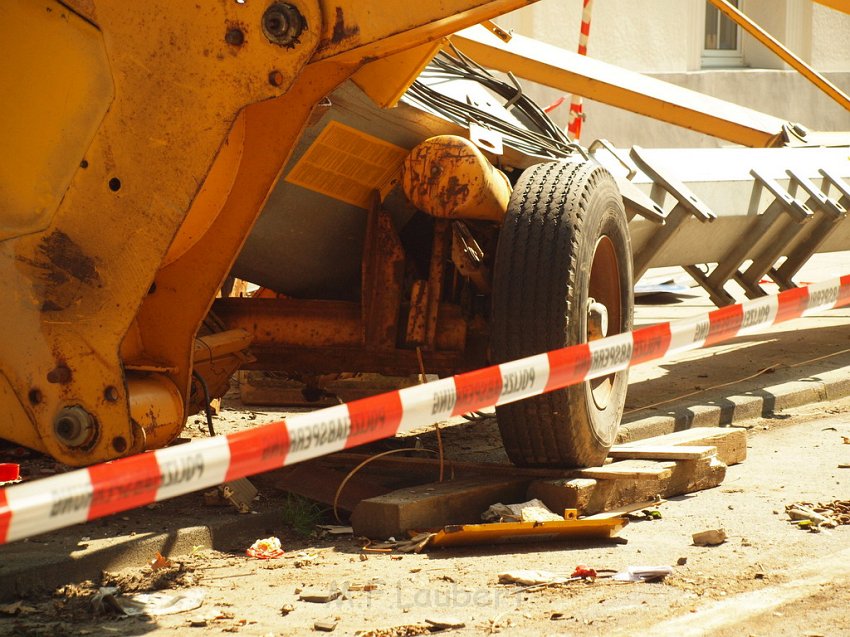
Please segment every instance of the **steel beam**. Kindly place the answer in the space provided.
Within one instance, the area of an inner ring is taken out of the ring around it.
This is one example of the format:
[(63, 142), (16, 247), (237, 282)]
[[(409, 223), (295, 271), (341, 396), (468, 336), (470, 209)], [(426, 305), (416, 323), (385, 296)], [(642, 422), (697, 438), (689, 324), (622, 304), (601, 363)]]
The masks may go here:
[(472, 27), (452, 36), (452, 41), (462, 52), (494, 69), (506, 72), (510, 71), (519, 77), (682, 127), (747, 146), (762, 147), (774, 145), (785, 122), (778, 118), (656, 79), (515, 34), (509, 42), (505, 43), (482, 27)]

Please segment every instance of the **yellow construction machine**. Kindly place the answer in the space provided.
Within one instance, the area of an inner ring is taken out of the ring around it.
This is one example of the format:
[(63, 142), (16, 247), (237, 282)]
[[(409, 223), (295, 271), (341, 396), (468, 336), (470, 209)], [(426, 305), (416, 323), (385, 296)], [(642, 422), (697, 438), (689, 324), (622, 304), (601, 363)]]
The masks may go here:
[[(44, 452), (69, 465), (85, 465), (164, 446), (178, 436), (187, 418), (225, 390), (236, 368), (285, 371), (305, 375), (354, 372), (450, 374), (631, 329), (633, 279), (654, 265), (684, 265), (720, 304), (730, 301), (722, 285), (734, 277), (754, 296), (765, 273), (789, 288), (795, 271), (813, 252), (850, 246), (843, 218), (850, 197), (846, 139), (826, 143), (797, 126), (501, 31), (488, 21), (532, 0), (445, 0), (411, 3), (383, 0), (230, 0), (125, 2), (118, 0), (4, 0), (0, 5), (0, 379), (0, 437)], [(626, 371), (497, 410), (507, 450), (515, 462), (540, 466), (599, 462), (613, 442), (625, 398)], [(602, 140), (585, 148), (573, 142), (513, 83), (516, 75), (761, 150), (691, 151), (686, 162), (666, 151), (616, 149)], [(215, 298), (231, 275), (275, 291), (261, 298)], [(747, 227), (759, 227), (767, 240), (743, 243), (734, 239)], [(711, 226), (717, 241), (694, 239)], [(710, 273), (695, 266), (719, 263)]]

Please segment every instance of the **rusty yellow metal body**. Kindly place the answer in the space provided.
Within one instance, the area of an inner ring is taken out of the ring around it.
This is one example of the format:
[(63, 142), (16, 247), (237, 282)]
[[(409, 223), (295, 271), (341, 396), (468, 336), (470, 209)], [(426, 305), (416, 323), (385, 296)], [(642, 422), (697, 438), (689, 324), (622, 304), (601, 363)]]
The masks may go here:
[(419, 209), (435, 217), (477, 219), (501, 222), (504, 218), (512, 190), (508, 177), (491, 164), (473, 142), (454, 135), (442, 135), (427, 139), (413, 149), (405, 160), (402, 169), (402, 185), (409, 200)]
[[(0, 6), (0, 86), (4, 96), (0, 104), (0, 294), (0, 436), (43, 451), (68, 464), (83, 465), (166, 444), (181, 431), (190, 399), (193, 358), (202, 359), (206, 341), (194, 342), (200, 324), (265, 201), (315, 104), (366, 62), (414, 51), (393, 78), (383, 75), (361, 78), (389, 103), (401, 92), (433, 45), (452, 32), (527, 4), (530, 0), (448, 0), (411, 4), (393, 1), (316, 0), (183, 3), (165, 0), (129, 4), (118, 0), (5, 0)], [(218, 350), (244, 343), (244, 333), (234, 331), (218, 337)]]

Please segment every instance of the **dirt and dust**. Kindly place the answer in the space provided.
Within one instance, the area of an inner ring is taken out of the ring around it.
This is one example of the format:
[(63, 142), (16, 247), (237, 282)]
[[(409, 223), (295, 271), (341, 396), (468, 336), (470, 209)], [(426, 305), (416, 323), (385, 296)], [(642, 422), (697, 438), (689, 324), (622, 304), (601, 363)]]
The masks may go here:
[[(261, 502), (280, 507), (281, 517), (267, 528), (237, 534), (216, 549), (197, 547), (188, 554), (171, 555), (171, 565), (155, 570), (150, 566), (154, 554), (139, 559), (136, 565), (117, 571), (108, 570), (92, 581), (70, 582), (49, 594), (36, 594), (0, 608), (0, 635), (100, 635), (240, 634), (260, 636), (306, 634), (330, 630), (338, 634), (413, 635), (444, 631), (452, 635), (503, 634), (632, 634), (637, 630), (655, 635), (703, 634), (756, 635), (850, 634), (848, 574), (850, 525), (810, 533), (791, 524), (784, 507), (795, 502), (829, 502), (849, 499), (850, 473), (839, 466), (848, 463), (850, 448), (842, 439), (850, 435), (850, 399), (824, 406), (811, 406), (750, 423), (749, 459), (730, 469), (721, 487), (674, 499), (659, 507), (661, 516), (639, 516), (619, 534), (629, 542), (547, 543), (445, 550), (414, 554), (369, 550), (365, 539), (318, 530), (314, 524), (328, 520), (321, 511), (307, 509), (286, 518), (286, 497), (258, 478)], [(123, 595), (155, 590), (178, 591), (200, 586), (205, 598), (200, 608), (172, 615), (124, 617), (109, 609), (97, 615), (91, 603), (102, 586), (116, 586)], [(621, 571), (633, 565), (672, 566), (672, 574), (656, 583), (621, 583), (609, 577), (529, 588), (499, 582), (499, 574), (507, 570), (537, 569), (568, 577), (579, 563), (604, 571)], [(452, 447), (491, 461), (492, 431), (475, 423), (457, 426), (448, 437)], [(244, 550), (266, 534), (280, 537), (285, 553), (275, 560), (247, 558)], [(244, 426), (244, 418), (264, 422), (281, 416), (226, 409), (216, 420), (219, 431)], [(718, 546), (693, 546), (693, 533), (723, 527), (728, 539)], [(182, 508), (202, 507), (202, 493), (183, 498)], [(162, 520), (180, 523), (179, 514), (165, 503)], [(133, 515), (112, 517), (110, 524), (133, 525)], [(200, 436), (203, 421), (188, 427)], [(307, 536), (291, 530), (306, 523)], [(94, 535), (87, 527), (77, 527), (78, 534)], [(109, 524), (99, 527), (98, 534), (111, 532)], [(807, 612), (809, 597), (815, 613)]]

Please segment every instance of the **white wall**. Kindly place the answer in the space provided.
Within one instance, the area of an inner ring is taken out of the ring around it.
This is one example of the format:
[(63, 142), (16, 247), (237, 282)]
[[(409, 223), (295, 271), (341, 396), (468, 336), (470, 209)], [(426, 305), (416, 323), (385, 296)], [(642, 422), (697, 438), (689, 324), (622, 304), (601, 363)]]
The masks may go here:
[[(703, 32), (704, 0), (594, 0), (589, 45), (589, 56), (634, 70), (651, 73), (699, 70)], [(814, 67), (826, 71), (850, 71), (850, 15), (838, 12), (809, 0), (743, 0), (744, 11), (773, 36)], [(498, 19), (500, 26), (573, 51), (577, 49), (582, 0), (542, 0)], [(786, 65), (762, 45), (745, 33), (743, 44), (745, 65), (753, 68), (788, 69)]]
[(813, 35), (811, 45), (811, 62), (818, 70), (831, 71), (850, 70), (850, 15), (842, 15), (822, 5), (815, 5), (812, 10)]
[[(591, 57), (632, 69), (647, 72), (657, 72), (686, 70), (688, 66), (691, 28), (696, 28), (695, 10), (698, 0), (594, 0), (588, 50)], [(582, 7), (582, 0), (540, 0), (540, 2), (497, 19), (500, 26), (572, 51), (577, 49)]]
[[(753, 68), (700, 70), (704, 17), (704, 0), (594, 0), (588, 51), (591, 57), (656, 76), (667, 81), (805, 125), (814, 130), (850, 130), (850, 114), (791, 69), (755, 40), (745, 35), (743, 46), (745, 62)], [(846, 92), (850, 92), (850, 17), (807, 0), (744, 0), (744, 11), (776, 37), (817, 68), (827, 71), (830, 79)], [(586, 100), (584, 110), (588, 118), (583, 126), (582, 141), (587, 144), (597, 137), (606, 137), (619, 146), (719, 146), (726, 142)], [(582, 0), (542, 0), (536, 4), (498, 19), (500, 26), (572, 51), (577, 48)], [(527, 87), (528, 92), (545, 107), (562, 93), (543, 87)], [(557, 123), (565, 127), (568, 109), (567, 103), (552, 114)]]

